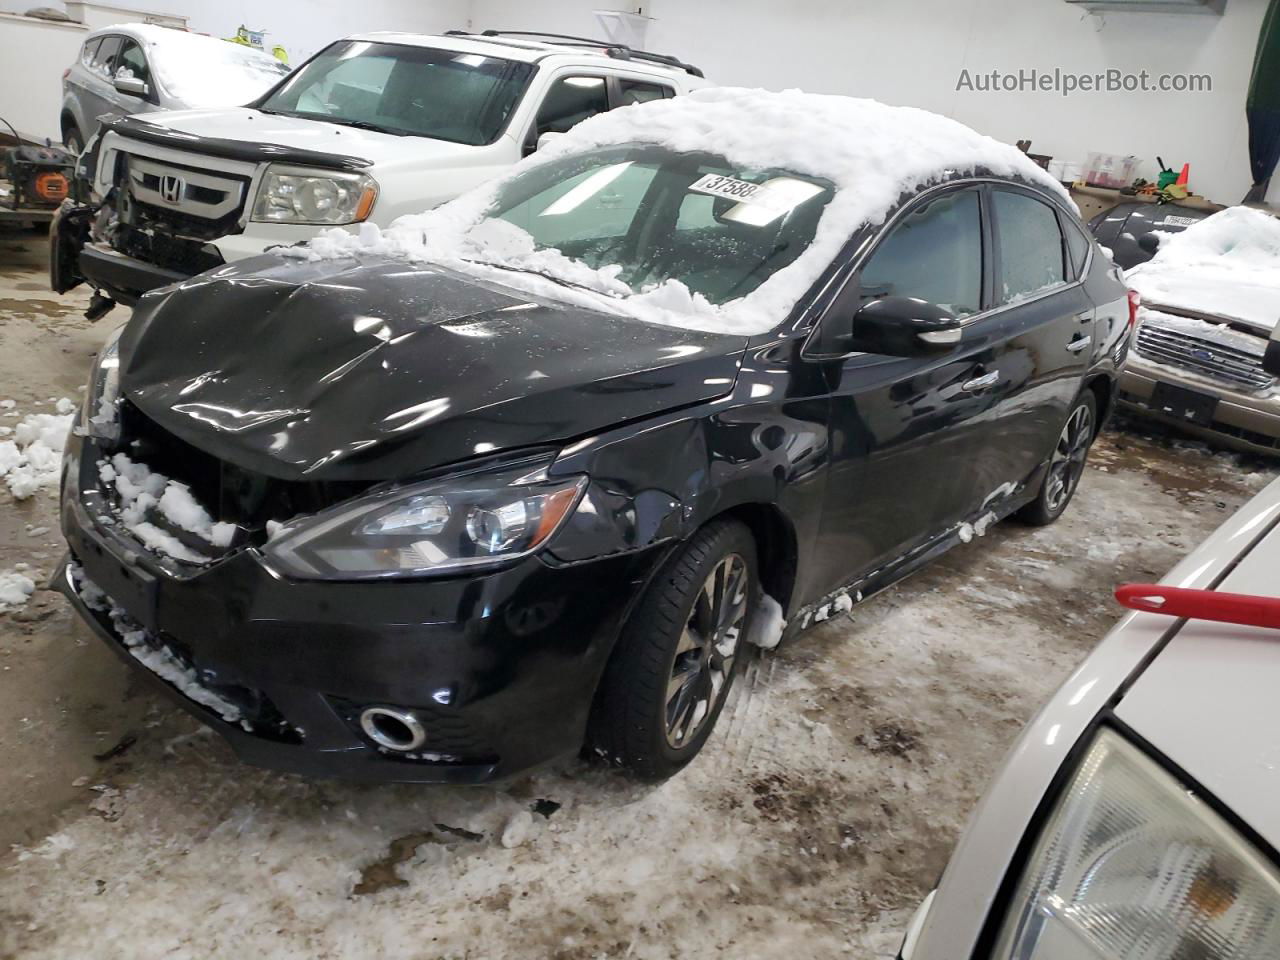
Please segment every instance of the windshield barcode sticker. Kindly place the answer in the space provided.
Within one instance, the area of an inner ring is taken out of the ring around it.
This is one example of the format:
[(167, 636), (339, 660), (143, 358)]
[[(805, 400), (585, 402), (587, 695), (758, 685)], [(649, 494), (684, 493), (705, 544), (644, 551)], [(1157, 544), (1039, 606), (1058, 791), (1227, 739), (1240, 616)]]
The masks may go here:
[(690, 191), (735, 199), (746, 202), (750, 200), (760, 189), (759, 185), (721, 175), (707, 174), (689, 187)]
[(1166, 215), (1161, 222), (1164, 225), (1188, 227), (1195, 225), (1200, 222), (1198, 219), (1189, 217), (1172, 215)]

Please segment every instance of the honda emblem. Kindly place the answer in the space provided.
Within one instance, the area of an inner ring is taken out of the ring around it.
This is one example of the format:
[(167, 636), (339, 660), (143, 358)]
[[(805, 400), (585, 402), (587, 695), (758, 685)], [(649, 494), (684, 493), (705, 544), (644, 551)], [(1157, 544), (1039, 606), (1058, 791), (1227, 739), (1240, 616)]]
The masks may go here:
[(177, 203), (181, 201), (185, 190), (185, 183), (181, 177), (170, 175), (165, 175), (160, 178), (160, 195), (166, 202)]

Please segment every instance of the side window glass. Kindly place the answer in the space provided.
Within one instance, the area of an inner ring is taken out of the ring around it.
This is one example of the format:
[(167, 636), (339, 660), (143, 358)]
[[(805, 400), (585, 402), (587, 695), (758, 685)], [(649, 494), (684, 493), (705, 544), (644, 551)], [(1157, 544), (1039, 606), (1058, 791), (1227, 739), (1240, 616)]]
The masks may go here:
[(608, 110), (608, 99), (606, 82), (603, 77), (579, 76), (565, 76), (554, 81), (547, 93), (537, 115), (535, 137), (549, 132), (564, 133), (583, 120)]
[(674, 96), (674, 89), (663, 85), (624, 78), (619, 78), (620, 98), (620, 106), (647, 102), (653, 100), (670, 98)]
[(149, 69), (143, 52), (138, 44), (131, 40), (125, 40), (121, 50), (115, 61), (113, 69), (113, 76), (117, 78), (131, 78), (150, 83)]
[(94, 61), (95, 55), (102, 42), (102, 37), (87, 40), (82, 48), (80, 60), (81, 64), (86, 67), (91, 67)]
[(104, 79), (109, 79), (111, 75), (111, 63), (120, 47), (121, 38), (117, 36), (109, 36), (102, 39), (93, 57), (90, 69)]
[(1071, 223), (1067, 222), (1063, 226), (1067, 242), (1069, 260), (1073, 268), (1071, 272), (1073, 278), (1081, 277), (1087, 257), (1090, 243), (1081, 230)]
[(1001, 276), (996, 282), (999, 303), (1010, 303), (1030, 297), (1065, 281), (1063, 239), (1055, 212), (1050, 206), (1025, 194), (996, 190), (993, 197), (1000, 249)]
[(860, 273), (860, 296), (863, 302), (887, 296), (914, 297), (945, 307), (959, 318), (979, 311), (981, 304), (982, 267), (982, 240), (978, 193), (973, 190), (960, 190), (940, 197), (908, 213), (881, 243)]

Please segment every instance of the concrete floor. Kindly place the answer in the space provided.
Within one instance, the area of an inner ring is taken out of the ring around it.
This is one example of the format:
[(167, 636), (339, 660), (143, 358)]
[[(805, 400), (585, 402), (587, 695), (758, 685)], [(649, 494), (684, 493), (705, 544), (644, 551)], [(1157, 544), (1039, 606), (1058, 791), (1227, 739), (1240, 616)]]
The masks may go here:
[[(1119, 616), (1110, 591), (1120, 581), (1158, 577), (1274, 475), (1273, 467), (1167, 439), (1113, 432), (1100, 439), (1076, 501), (1059, 524), (1039, 531), (1004, 523), (900, 586), (749, 665), (704, 755), (679, 777), (654, 788), (572, 762), (499, 788), (423, 788), (312, 782), (242, 767), (215, 736), (140, 686), (50, 592), (0, 622), (0, 958), (184, 957), (661, 958), (716, 954), (754, 957), (891, 957), (912, 908), (936, 878), (972, 805), (1021, 726)], [(43, 241), (37, 234), (0, 234), (0, 399), (13, 398), (22, 413), (46, 409), (50, 397), (78, 397), (93, 351), (124, 310), (91, 325), (79, 317), (85, 296), (55, 297), (46, 288)], [(56, 533), (31, 537), (26, 530), (55, 524), (54, 496), (16, 503), (0, 488), (0, 570), (24, 562), (47, 573), (61, 551)]]

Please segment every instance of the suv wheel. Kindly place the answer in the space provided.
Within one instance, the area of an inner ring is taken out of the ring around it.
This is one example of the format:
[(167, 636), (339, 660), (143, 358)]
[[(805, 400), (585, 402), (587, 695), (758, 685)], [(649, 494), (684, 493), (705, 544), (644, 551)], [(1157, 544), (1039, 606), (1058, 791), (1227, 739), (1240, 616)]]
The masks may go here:
[(696, 756), (711, 733), (746, 651), (742, 650), (759, 594), (756, 544), (748, 529), (739, 522), (724, 520), (706, 525), (669, 559), (631, 615), (602, 678), (588, 727), (586, 750), (602, 756), (642, 779), (662, 780), (676, 773)]
[(1073, 497), (1083, 473), (1088, 453), (1096, 434), (1097, 425), (1096, 400), (1092, 390), (1086, 388), (1076, 400), (1048, 462), (1041, 488), (1036, 498), (1019, 511), (1018, 518), (1031, 525), (1042, 526), (1053, 522), (1060, 517)]
[(64, 147), (77, 159), (84, 149), (84, 144), (82, 136), (77, 127), (72, 126), (64, 133)]

